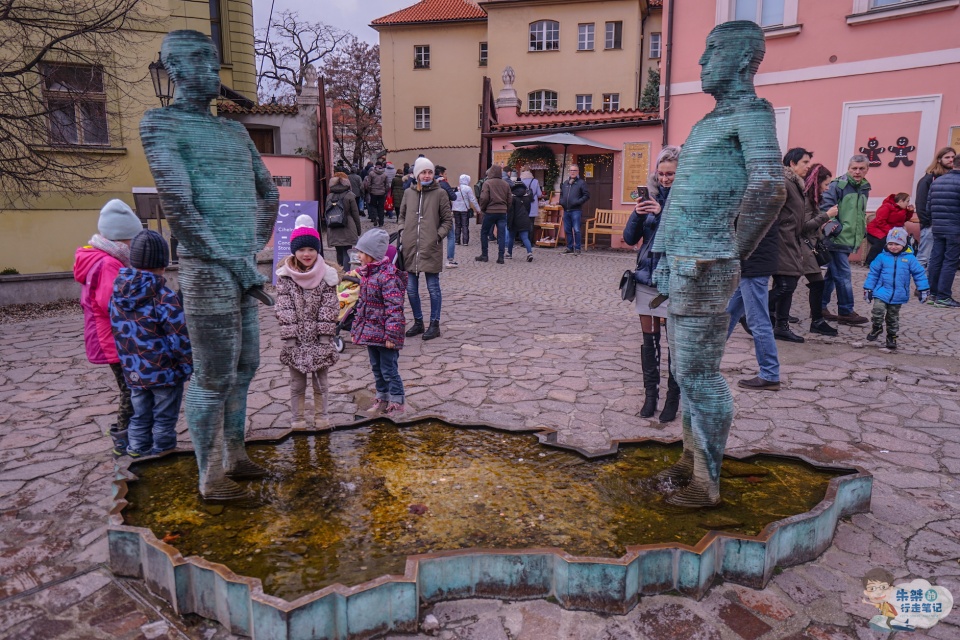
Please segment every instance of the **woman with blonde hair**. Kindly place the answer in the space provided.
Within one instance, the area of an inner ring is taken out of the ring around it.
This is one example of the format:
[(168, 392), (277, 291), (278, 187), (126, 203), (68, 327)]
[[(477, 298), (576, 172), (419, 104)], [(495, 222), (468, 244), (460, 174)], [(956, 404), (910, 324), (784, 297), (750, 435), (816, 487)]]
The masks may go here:
[(920, 241), (916, 259), (926, 268), (930, 257), (933, 243), (932, 230), (932, 220), (927, 201), (930, 187), (934, 180), (953, 169), (957, 150), (951, 147), (944, 147), (939, 150), (917, 185), (915, 207), (921, 230)]

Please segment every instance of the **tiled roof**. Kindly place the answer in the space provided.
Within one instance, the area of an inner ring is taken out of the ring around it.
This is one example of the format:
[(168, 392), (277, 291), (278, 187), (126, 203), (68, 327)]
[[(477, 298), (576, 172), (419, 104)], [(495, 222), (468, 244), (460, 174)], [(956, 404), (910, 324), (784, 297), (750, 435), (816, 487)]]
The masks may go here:
[(404, 24), (442, 22), (481, 21), (486, 19), (486, 12), (475, 4), (466, 0), (423, 0), (416, 4), (385, 16), (376, 19), (371, 22), (372, 27)]
[(662, 8), (663, 6), (663, 0), (648, 0), (648, 6), (651, 8)]
[(299, 108), (297, 105), (273, 104), (267, 104), (257, 105), (251, 108), (244, 107), (227, 100), (221, 100), (217, 102), (217, 109), (219, 113), (245, 114), (266, 115), (299, 115)]
[(646, 123), (655, 124), (660, 122), (659, 112), (655, 111), (642, 111), (634, 109), (616, 111), (578, 111), (554, 112), (550, 115), (568, 115), (580, 117), (557, 121), (551, 121), (537, 120), (529, 122), (521, 122), (491, 126), (491, 133), (512, 133), (562, 129), (577, 129), (590, 128), (594, 126), (615, 124), (624, 125), (630, 125)]

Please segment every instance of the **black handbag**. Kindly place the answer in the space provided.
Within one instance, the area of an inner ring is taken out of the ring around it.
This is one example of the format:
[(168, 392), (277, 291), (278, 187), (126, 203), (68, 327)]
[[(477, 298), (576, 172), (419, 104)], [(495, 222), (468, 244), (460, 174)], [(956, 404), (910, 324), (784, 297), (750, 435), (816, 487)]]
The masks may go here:
[(652, 243), (644, 243), (638, 253), (635, 270), (628, 270), (623, 273), (620, 280), (619, 288), (621, 296), (621, 300), (633, 302), (635, 300), (637, 287), (644, 287), (650, 289), (655, 289), (649, 285), (637, 283), (652, 281), (649, 265), (643, 266), (651, 250)]
[(623, 272), (620, 280), (619, 289), (621, 297), (621, 300), (631, 302), (635, 301), (636, 291), (636, 285), (635, 270), (627, 270)]
[(828, 251), (822, 240), (818, 238), (815, 243), (805, 237), (804, 241), (813, 254), (816, 261), (819, 266), (825, 266), (829, 263), (830, 259)]

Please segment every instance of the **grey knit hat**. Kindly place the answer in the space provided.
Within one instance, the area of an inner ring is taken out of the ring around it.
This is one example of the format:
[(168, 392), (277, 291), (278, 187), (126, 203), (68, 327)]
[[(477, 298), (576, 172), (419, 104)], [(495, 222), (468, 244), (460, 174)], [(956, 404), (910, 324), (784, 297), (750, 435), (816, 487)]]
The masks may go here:
[(158, 269), (167, 267), (169, 263), (169, 252), (166, 240), (158, 232), (151, 230), (143, 230), (133, 238), (130, 248), (130, 266), (137, 269)]
[(130, 240), (143, 230), (143, 226), (140, 220), (130, 207), (120, 199), (112, 199), (101, 210), (98, 222), (98, 231), (101, 236), (113, 241)]
[(389, 236), (388, 232), (381, 228), (373, 228), (364, 233), (359, 239), (355, 246), (356, 250), (366, 254), (378, 261), (384, 259), (389, 242)]

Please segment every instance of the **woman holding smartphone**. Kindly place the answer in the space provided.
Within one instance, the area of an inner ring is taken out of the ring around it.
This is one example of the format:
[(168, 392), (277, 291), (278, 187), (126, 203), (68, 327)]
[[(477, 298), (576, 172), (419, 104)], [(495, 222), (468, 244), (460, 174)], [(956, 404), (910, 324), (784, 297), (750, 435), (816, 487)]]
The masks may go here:
[[(624, 241), (633, 246), (643, 240), (637, 261), (636, 274), (638, 284), (653, 286), (652, 275), (662, 254), (644, 251), (643, 247), (652, 246), (660, 223), (662, 212), (666, 204), (676, 173), (681, 148), (674, 146), (667, 146), (662, 149), (657, 158), (655, 174), (651, 176), (647, 187), (638, 187), (638, 200), (623, 233)], [(649, 309), (649, 300), (645, 297), (638, 296), (636, 310), (640, 317), (643, 339), (641, 358), (645, 399), (639, 415), (643, 418), (650, 418), (655, 414), (659, 396), (661, 348), (660, 349), (661, 321), (667, 317), (666, 305), (653, 309)], [(667, 395), (659, 419), (662, 424), (676, 419), (680, 398), (680, 389), (668, 368)]]

